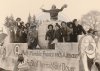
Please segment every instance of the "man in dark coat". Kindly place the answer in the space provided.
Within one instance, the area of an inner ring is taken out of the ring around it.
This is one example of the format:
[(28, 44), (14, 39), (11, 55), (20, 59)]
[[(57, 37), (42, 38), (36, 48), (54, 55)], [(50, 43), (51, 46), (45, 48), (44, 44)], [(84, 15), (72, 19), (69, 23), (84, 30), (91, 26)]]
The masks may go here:
[(78, 24), (78, 23), (77, 19), (74, 19), (73, 22), (73, 33), (74, 37), (73, 38), (73, 42), (78, 42), (78, 35), (86, 34), (86, 32), (82, 26), (83, 25)]
[(26, 43), (27, 41), (27, 33), (25, 32), (25, 28), (22, 28), (20, 32), (20, 43)]

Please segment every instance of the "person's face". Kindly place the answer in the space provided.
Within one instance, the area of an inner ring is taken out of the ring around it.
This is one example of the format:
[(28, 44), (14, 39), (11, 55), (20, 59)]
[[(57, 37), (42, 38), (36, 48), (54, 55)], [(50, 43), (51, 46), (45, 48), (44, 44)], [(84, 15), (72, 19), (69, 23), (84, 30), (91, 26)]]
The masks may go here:
[(56, 6), (54, 5), (53, 4), (52, 9), (56, 9)]
[(52, 30), (53, 29), (52, 26), (49, 26), (49, 30)]
[(31, 25), (27, 24), (27, 28), (28, 27)]
[(72, 24), (70, 24), (70, 28), (72, 28)]
[(66, 25), (65, 23), (64, 23), (62, 23), (62, 27), (64, 27), (65, 29)]
[(78, 21), (75, 21), (75, 25), (78, 26)]

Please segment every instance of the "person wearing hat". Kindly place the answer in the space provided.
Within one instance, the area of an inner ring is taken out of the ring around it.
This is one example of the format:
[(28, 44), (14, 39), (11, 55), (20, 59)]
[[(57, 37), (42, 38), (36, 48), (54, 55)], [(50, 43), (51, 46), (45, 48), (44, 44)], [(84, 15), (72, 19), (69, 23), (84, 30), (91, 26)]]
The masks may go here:
[(44, 12), (50, 13), (50, 19), (53, 20), (58, 20), (58, 13), (62, 11), (64, 11), (62, 10), (68, 6), (66, 4), (62, 6), (61, 9), (57, 9), (55, 5), (52, 5), (52, 8), (50, 10), (40, 9)]
[(38, 31), (36, 29), (36, 25), (32, 25), (34, 26), (30, 26), (30, 28), (27, 38), (28, 36), (28, 48), (31, 49), (36, 49), (38, 42)]
[(19, 18), (16, 18), (16, 22), (15, 23), (16, 27), (15, 40), (14, 42), (17, 43), (21, 42), (20, 41), (20, 35), (21, 23), (21, 18), (17, 17)]
[(21, 18), (17, 17), (19, 18), (16, 18), (16, 24), (17, 28), (20, 28), (21, 26)]

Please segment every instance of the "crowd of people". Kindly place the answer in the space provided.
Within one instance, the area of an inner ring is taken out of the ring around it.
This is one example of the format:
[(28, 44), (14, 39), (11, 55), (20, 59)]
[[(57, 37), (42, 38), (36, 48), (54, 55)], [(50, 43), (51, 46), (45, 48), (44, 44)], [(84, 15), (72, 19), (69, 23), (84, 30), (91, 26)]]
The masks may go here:
[[(48, 29), (45, 36), (45, 40), (49, 41), (48, 42), (48, 46), (51, 50), (53, 47), (52, 43), (55, 41), (55, 40), (60, 43), (65, 42), (78, 42), (78, 35), (86, 34), (86, 32), (82, 26), (83, 25), (80, 25), (78, 21), (76, 20), (78, 19), (74, 19), (72, 22), (68, 22), (62, 21), (61, 24), (55, 23), (55, 25), (50, 24), (48, 25)], [(23, 24), (25, 23), (22, 21), (21, 22), (21, 18), (17, 18), (15, 24), (14, 22), (15, 26), (12, 25), (10, 28), (10, 42), (13, 43), (28, 43), (28, 48), (31, 49), (36, 48), (36, 47), (38, 44), (38, 33), (37, 26), (35, 25), (31, 25), (30, 27), (30, 23)]]
[(38, 39), (37, 33), (38, 35), (36, 28), (37, 30), (36, 26), (37, 27), (34, 23), (34, 25), (30, 25), (30, 23), (23, 24), (25, 23), (22, 21), (21, 22), (21, 18), (17, 18), (16, 20), (17, 21), (11, 24), (15, 24), (11, 26), (9, 30), (10, 30), (10, 42), (13, 43), (28, 43), (28, 48), (31, 49), (36, 48)]
[(45, 40), (46, 40), (50, 41), (48, 43), (48, 47), (51, 48), (52, 48), (52, 42), (56, 40), (56, 41), (60, 43), (65, 42), (78, 42), (78, 35), (86, 34), (86, 32), (82, 26), (83, 25), (80, 25), (78, 21), (76, 20), (78, 19), (75, 19), (71, 22), (66, 22), (62, 21), (60, 26), (57, 22), (54, 27), (52, 24), (48, 25), (48, 31), (46, 33)]

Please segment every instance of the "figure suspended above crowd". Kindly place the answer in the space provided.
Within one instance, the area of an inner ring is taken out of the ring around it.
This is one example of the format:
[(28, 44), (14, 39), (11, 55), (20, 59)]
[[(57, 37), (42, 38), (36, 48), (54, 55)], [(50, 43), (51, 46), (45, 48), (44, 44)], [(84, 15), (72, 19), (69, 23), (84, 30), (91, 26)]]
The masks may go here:
[(63, 11), (64, 8), (67, 8), (67, 5), (66, 4), (62, 6), (61, 9), (57, 9), (56, 6), (57, 5), (52, 5), (51, 9), (50, 10), (46, 10), (41, 8), (42, 11), (45, 12), (50, 13), (50, 19), (52, 20), (56, 20), (54, 21), (58, 20), (58, 13), (62, 11)]

